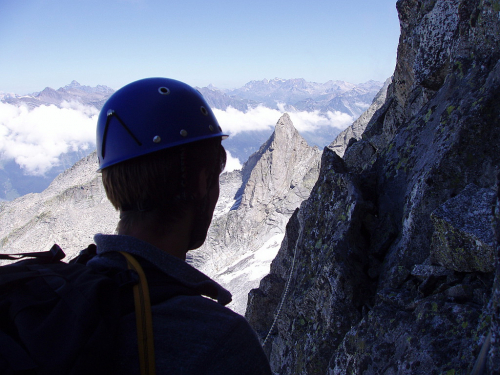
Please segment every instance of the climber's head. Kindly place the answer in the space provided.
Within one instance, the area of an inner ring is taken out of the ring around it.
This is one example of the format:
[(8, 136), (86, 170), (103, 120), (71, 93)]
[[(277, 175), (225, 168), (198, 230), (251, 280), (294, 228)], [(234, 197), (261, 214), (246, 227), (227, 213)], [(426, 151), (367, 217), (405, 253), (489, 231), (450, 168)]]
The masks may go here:
[(228, 137), (222, 131), (211, 109), (199, 91), (182, 82), (165, 78), (148, 78), (131, 83), (118, 90), (107, 101), (102, 108), (98, 121), (96, 139), (100, 170), (112, 165), (150, 153), (161, 150), (213, 138), (220, 140)]
[[(226, 155), (220, 141), (226, 137), (207, 103), (198, 91), (179, 81), (163, 78), (150, 78), (131, 83), (114, 93), (102, 107), (97, 126), (97, 153), (104, 186), (110, 201), (121, 213), (118, 231), (127, 232), (129, 228), (148, 218), (150, 222), (158, 223), (158, 230), (164, 230), (164, 226), (180, 218), (188, 210), (194, 210), (199, 221), (196, 235), (189, 247), (194, 248), (203, 243), (218, 195), (218, 177), (225, 165)], [(204, 185), (211, 195), (202, 192)]]

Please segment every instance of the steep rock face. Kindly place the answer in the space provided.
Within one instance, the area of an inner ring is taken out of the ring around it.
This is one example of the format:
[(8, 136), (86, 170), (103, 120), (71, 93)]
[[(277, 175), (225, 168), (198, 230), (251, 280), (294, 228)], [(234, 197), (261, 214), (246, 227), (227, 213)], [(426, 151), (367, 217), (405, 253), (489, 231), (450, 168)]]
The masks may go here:
[(241, 189), (237, 192), (232, 210), (212, 222), (205, 245), (192, 253), (190, 261), (206, 273), (212, 275), (235, 294), (232, 307), (237, 311), (244, 313), (246, 305), (247, 294), (250, 289), (257, 286), (259, 281), (268, 271), (269, 264), (276, 254), (284, 235), (286, 223), (294, 211), (309, 194), (317, 178), (319, 170), (320, 151), (315, 147), (310, 147), (293, 126), (288, 114), (284, 114), (277, 123), (273, 134), (257, 153), (253, 154), (245, 164), (241, 173), (242, 182)]
[(493, 220), (492, 206), (495, 202), (495, 191), (487, 188), (480, 189), (473, 184), (469, 184), (460, 194), (446, 202), (435, 210), (431, 215), (435, 230), (432, 239), (431, 260), (448, 268), (460, 272), (471, 272), (478, 271), (486, 273), (495, 271), (496, 243), (494, 234), (491, 227)]
[[(472, 197), (469, 204), (479, 208), (486, 200), (463, 189), (473, 183), (490, 202), (500, 162), (500, 107), (497, 99), (500, 94), (500, 23), (498, 2), (446, 0), (419, 1), (401, 0), (397, 2), (401, 25), (401, 35), (396, 68), (385, 103), (372, 117), (361, 139), (348, 148), (342, 161), (325, 148), (320, 175), (310, 197), (293, 217), (279, 253), (271, 267), (271, 272), (250, 295), (247, 317), (264, 339), (272, 324), (274, 315), (283, 300), (282, 307), (266, 344), (273, 370), (280, 374), (336, 374), (359, 373), (413, 374), (468, 373), (474, 365), (484, 342), (487, 373), (495, 373), (499, 363), (498, 282), (493, 283), (494, 273), (498, 259), (481, 260), (481, 268), (457, 269), (448, 257), (438, 259), (436, 255), (460, 249), (478, 249), (473, 235), (454, 236), (451, 249), (443, 251), (442, 242), (431, 239), (441, 233), (443, 228), (433, 222), (432, 213), (453, 205), (457, 196)], [(487, 209), (480, 208), (472, 214), (462, 213), (462, 228), (473, 228), (478, 215), (488, 220)], [(483, 225), (487, 239), (492, 237), (492, 226)], [(291, 281), (283, 298), (289, 276)]]
[[(487, 356), (487, 360), (484, 366), (490, 369), (497, 369), (500, 368), (500, 352), (499, 348), (500, 332), (500, 269), (497, 259), (497, 264), (495, 272), (495, 280), (492, 292), (492, 296), (488, 306), (484, 315), (491, 318), (490, 334), (485, 338), (481, 352)], [(494, 215), (494, 221), (493, 225), (495, 229), (495, 235), (497, 243), (497, 255), (500, 250), (500, 172), (497, 176), (497, 190), (496, 203), (493, 211)], [(490, 345), (492, 341), (496, 344)], [(491, 374), (495, 371), (490, 370)], [(488, 338), (490, 339), (488, 343)]]
[[(265, 334), (275, 311), (280, 295), (267, 292), (277, 284), (283, 288), (290, 275), (291, 264), (296, 263), (292, 271), (288, 295), (272, 335), (270, 356), (273, 372), (290, 374), (315, 373), (327, 367), (330, 356), (354, 321), (359, 321), (364, 302), (370, 293), (368, 277), (364, 270), (368, 263), (363, 251), (367, 244), (362, 232), (362, 217), (366, 204), (358, 181), (349, 174), (340, 158), (332, 151), (326, 148), (323, 154), (321, 173), (309, 199), (301, 205), (300, 211), (289, 224), (286, 239), (283, 243), (278, 257), (272, 264), (271, 273), (262, 280), (260, 290), (251, 291), (246, 316), (258, 332)], [(264, 310), (268, 315), (264, 318), (260, 317)]]

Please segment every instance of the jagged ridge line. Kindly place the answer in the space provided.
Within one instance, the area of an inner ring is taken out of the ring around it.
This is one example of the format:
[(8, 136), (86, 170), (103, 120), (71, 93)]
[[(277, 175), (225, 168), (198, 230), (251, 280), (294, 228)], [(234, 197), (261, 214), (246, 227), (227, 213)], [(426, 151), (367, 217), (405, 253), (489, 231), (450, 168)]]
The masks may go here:
[(288, 293), (294, 269), (298, 245), (302, 239), (303, 228), (303, 224), (301, 220), (297, 217), (299, 224), (299, 235), (296, 242), (294, 250), (294, 255), (293, 257), (289, 275), (285, 289), (280, 303), (276, 313), (272, 324), (262, 344), (264, 348), (275, 326), (282, 309), (283, 305)]

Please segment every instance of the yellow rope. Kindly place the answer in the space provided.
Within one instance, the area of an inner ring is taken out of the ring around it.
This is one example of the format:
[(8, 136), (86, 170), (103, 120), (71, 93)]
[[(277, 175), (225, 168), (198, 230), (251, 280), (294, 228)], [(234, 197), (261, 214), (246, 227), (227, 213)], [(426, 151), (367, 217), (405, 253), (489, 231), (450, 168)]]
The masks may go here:
[(124, 252), (119, 252), (126, 258), (127, 262), (128, 268), (137, 272), (139, 276), (139, 283), (133, 287), (136, 318), (139, 354), (141, 375), (155, 375), (155, 360), (154, 349), (153, 330), (151, 306), (147, 281), (145, 274), (141, 266), (133, 256)]

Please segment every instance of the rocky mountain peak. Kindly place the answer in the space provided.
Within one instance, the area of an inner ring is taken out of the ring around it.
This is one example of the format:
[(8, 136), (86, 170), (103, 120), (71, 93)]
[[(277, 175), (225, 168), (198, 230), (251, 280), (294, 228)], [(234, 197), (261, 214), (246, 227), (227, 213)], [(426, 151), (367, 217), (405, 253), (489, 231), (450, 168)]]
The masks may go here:
[(290, 117), (288, 113), (284, 113), (278, 121), (275, 127), (273, 143), (280, 143), (290, 141), (298, 137), (305, 141), (299, 134), (294, 126)]
[(77, 88), (81, 87), (81, 84), (75, 80), (73, 80), (70, 84), (65, 87), (68, 87), (73, 88)]
[[(259, 151), (250, 158), (254, 165), (248, 178), (242, 200), (242, 205), (252, 207), (262, 204), (266, 205), (275, 198), (282, 199), (285, 194), (296, 185), (300, 185), (300, 179), (311, 166), (314, 159), (318, 159), (320, 152), (316, 147), (310, 147), (293, 125), (289, 115), (285, 113), (278, 121), (274, 131), (269, 140), (263, 145)], [(296, 208), (294, 207), (290, 213)]]
[(235, 203), (230, 211), (214, 219), (210, 228), (207, 240), (203, 247), (191, 253), (191, 261), (198, 267), (234, 292), (232, 308), (241, 313), (245, 310), (248, 291), (258, 285), (259, 279), (269, 272), (269, 263), (273, 258), (283, 238), (286, 223), (294, 211), (309, 194), (318, 176), (321, 153), (318, 148), (309, 146), (296, 130), (288, 114), (284, 114), (278, 121), (272, 135), (261, 147), (258, 152), (254, 153), (244, 165), (240, 176), (242, 185), (235, 193)]
[(47, 87), (39, 93), (36, 97), (40, 102), (44, 102), (48, 104), (59, 104), (63, 99), (63, 93), (59, 91), (57, 91), (49, 87)]

